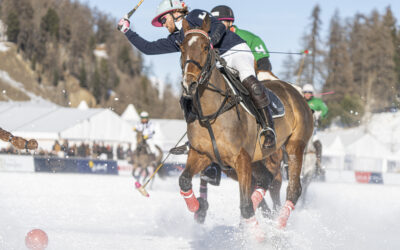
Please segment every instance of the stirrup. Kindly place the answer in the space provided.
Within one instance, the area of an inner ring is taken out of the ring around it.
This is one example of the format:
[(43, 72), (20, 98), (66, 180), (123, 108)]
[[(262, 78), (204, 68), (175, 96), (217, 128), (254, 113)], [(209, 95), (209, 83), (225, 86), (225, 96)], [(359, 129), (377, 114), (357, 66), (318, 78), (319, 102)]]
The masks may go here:
[(169, 152), (174, 155), (178, 155), (187, 154), (189, 150), (188, 144), (186, 143), (180, 146), (175, 147), (171, 149), (170, 150)]
[[(262, 128), (262, 129), (259, 134), (259, 140), (261, 144), (261, 136), (264, 136), (265, 137), (264, 142), (261, 146), (263, 148), (269, 149), (275, 147), (276, 145), (276, 134), (274, 130), (272, 128), (268, 127), (266, 128)], [(273, 138), (273, 143), (270, 145), (265, 145), (266, 139), (266, 135), (263, 135), (268, 131), (272, 132), (274, 139)]]

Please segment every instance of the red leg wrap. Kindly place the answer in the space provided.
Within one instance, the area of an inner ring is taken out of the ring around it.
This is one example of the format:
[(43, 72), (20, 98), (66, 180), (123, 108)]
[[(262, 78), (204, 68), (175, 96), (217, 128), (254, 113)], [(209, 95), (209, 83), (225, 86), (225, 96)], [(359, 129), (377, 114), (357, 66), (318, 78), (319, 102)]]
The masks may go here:
[(180, 191), (181, 194), (185, 200), (186, 203), (189, 210), (189, 211), (193, 212), (197, 212), (199, 208), (199, 203), (192, 190), (191, 188), (190, 190), (186, 192)]
[(266, 191), (265, 189), (259, 187), (255, 189), (251, 197), (253, 204), (254, 212), (257, 209), (260, 203), (265, 195)]
[(281, 208), (278, 219), (278, 228), (281, 229), (285, 228), (287, 224), (287, 222), (292, 210), (294, 210), (294, 204), (289, 200), (288, 199), (285, 203), (285, 205)]

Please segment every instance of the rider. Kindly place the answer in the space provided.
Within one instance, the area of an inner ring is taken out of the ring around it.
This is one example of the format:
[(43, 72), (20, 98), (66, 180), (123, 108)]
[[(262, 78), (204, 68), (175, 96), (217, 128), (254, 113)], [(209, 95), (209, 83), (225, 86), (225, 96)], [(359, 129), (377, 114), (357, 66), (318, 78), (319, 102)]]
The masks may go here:
[[(141, 121), (135, 126), (134, 130), (142, 133), (143, 135), (143, 139), (146, 140), (151, 139), (155, 133), (154, 127), (153, 123), (149, 120), (149, 116), (148, 112), (144, 111), (143, 110), (140, 114)], [(146, 149), (149, 150), (149, 149), (150, 148)]]
[[(261, 118), (262, 129), (262, 134), (265, 138), (263, 148), (270, 148), (275, 146), (275, 134), (272, 116), (270, 113), (270, 101), (262, 84), (257, 80), (254, 68), (254, 58), (252, 54), (244, 52), (250, 50), (249, 46), (239, 36), (232, 32), (226, 30), (225, 26), (214, 17), (210, 16), (211, 20), (211, 26), (210, 33), (211, 45), (220, 50), (221, 57), (225, 59), (227, 66), (232, 68), (239, 72), (239, 76), (242, 83), (248, 90), (250, 95), (259, 111)], [(202, 10), (196, 9), (189, 12), (185, 3), (180, 0), (162, 0), (157, 9), (156, 14), (152, 21), (153, 26), (167, 28), (170, 34), (167, 38), (165, 38), (150, 42), (144, 39), (138, 34), (130, 29), (130, 21), (123, 17), (118, 24), (118, 29), (123, 32), (133, 45), (144, 54), (152, 55), (176, 52), (180, 51), (180, 45), (183, 41), (184, 37), (184, 32), (182, 26), (183, 19), (186, 19), (191, 27), (201, 27), (204, 19), (209, 13)]]
[[(320, 120), (325, 118), (327, 114), (328, 110), (328, 108), (326, 104), (322, 101), (322, 99), (314, 97), (314, 89), (313, 85), (309, 84), (305, 84), (302, 89), (304, 97), (308, 104), (310, 108), (313, 112), (315, 124), (315, 127), (317, 127)], [(315, 135), (316, 129), (314, 129), (313, 142), (314, 147), (316, 151), (317, 162), (316, 165), (316, 170), (317, 176), (321, 176), (323, 179), (324, 173), (321, 167), (322, 147), (322, 145), (320, 141)]]
[(239, 29), (236, 25), (232, 25), (235, 20), (234, 14), (231, 8), (225, 5), (220, 5), (215, 7), (211, 10), (211, 14), (224, 24), (227, 29), (235, 33), (241, 37), (247, 44), (250, 48), (255, 59), (257, 67), (257, 77), (260, 81), (265, 80), (278, 80), (270, 73), (272, 70), (272, 66), (268, 56), (270, 56), (267, 48), (265, 44), (261, 38), (250, 32), (245, 30)]

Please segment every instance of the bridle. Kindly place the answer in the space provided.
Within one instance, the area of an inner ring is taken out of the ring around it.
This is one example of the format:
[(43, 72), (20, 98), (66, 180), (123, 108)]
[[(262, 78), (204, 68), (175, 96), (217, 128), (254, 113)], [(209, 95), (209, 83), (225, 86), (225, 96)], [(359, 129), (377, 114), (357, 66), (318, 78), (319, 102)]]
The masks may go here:
[[(190, 59), (186, 60), (182, 66), (182, 74), (185, 75), (189, 75), (193, 76), (196, 80), (197, 85), (202, 85), (208, 81), (212, 73), (212, 71), (216, 64), (212, 62), (214, 50), (212, 48), (210, 36), (209, 37), (208, 33), (200, 29), (193, 29), (185, 32), (184, 36), (186, 37), (187, 35), (194, 34), (199, 34), (205, 37), (209, 42), (208, 46), (205, 48), (207, 51), (207, 56), (205, 64), (202, 66), (198, 61)], [(199, 70), (200, 68), (200, 74), (196, 74), (192, 72), (185, 72), (186, 65), (188, 64), (191, 63), (195, 65)]]

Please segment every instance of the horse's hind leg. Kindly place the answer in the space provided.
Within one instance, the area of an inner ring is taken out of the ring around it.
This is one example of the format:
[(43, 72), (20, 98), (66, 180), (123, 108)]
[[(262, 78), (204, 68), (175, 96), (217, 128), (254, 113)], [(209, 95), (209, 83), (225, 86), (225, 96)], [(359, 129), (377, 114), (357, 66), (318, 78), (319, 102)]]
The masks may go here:
[(282, 228), (286, 227), (287, 221), (290, 215), (301, 194), (302, 190), (300, 178), (301, 170), (302, 168), (303, 154), (305, 147), (305, 143), (301, 140), (297, 140), (289, 139), (286, 148), (288, 154), (289, 176), (289, 180), (287, 190), (286, 201), (283, 207), (281, 208), (278, 219), (278, 227)]
[(206, 155), (200, 154), (192, 149), (189, 152), (187, 161), (186, 166), (179, 178), (179, 184), (181, 189), (181, 193), (186, 203), (189, 210), (190, 211), (195, 213), (196, 211), (204, 209), (199, 206), (203, 205), (199, 201), (195, 196), (192, 189), (192, 179), (194, 175), (198, 173), (211, 163), (210, 159)]

